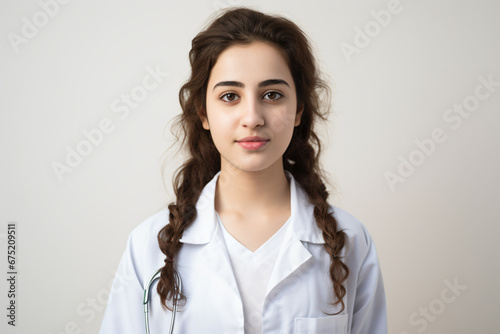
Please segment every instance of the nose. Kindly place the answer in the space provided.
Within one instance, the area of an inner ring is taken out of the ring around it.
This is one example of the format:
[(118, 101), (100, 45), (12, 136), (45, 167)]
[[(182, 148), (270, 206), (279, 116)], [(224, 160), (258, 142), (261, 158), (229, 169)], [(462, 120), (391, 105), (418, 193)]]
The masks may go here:
[(241, 104), (241, 125), (245, 127), (253, 128), (255, 127), (264, 125), (263, 108), (259, 100), (254, 98), (246, 99), (246, 102)]

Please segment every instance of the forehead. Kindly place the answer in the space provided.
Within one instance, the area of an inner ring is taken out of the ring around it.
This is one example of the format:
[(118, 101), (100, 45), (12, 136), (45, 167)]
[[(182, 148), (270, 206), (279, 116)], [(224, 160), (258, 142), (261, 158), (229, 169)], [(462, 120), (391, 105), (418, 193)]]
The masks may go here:
[(246, 45), (236, 44), (229, 47), (220, 54), (211, 72), (209, 81), (222, 80), (236, 80), (244, 82), (260, 81), (268, 79), (272, 77), (291, 80), (291, 74), (285, 57), (280, 49), (265, 42), (256, 41)]

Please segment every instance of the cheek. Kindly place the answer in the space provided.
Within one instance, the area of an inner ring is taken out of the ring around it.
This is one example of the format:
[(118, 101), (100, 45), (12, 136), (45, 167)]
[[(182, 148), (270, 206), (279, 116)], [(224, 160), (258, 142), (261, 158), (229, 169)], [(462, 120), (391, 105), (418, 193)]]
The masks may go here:
[(290, 111), (294, 109), (284, 107), (278, 110), (276, 110), (270, 118), (269, 121), (270, 126), (275, 134), (282, 136), (287, 137), (292, 135), (295, 122), (295, 112)]
[(232, 143), (235, 139), (234, 127), (233, 121), (228, 117), (222, 113), (213, 112), (209, 115), (210, 129), (212, 138), (217, 148), (221, 148)]
[(234, 125), (233, 126), (233, 122), (229, 116), (222, 113), (213, 113), (210, 117), (209, 119), (211, 128), (214, 132), (219, 133), (226, 135)]
[(217, 102), (207, 98), (206, 107), (206, 112), (211, 133), (212, 136), (215, 140), (215, 137), (222, 137), (227, 130), (228, 123), (227, 117), (224, 117), (223, 110), (217, 109)]

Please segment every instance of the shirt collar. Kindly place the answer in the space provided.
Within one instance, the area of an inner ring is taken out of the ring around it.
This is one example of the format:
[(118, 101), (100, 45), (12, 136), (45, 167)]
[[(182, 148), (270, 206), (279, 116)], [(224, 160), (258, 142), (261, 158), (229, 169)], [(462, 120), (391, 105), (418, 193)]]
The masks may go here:
[[(217, 230), (217, 218), (214, 204), (216, 184), (221, 171), (219, 171), (205, 186), (202, 191), (196, 205), (197, 215), (194, 221), (184, 232), (180, 242), (194, 244), (205, 244), (211, 241)], [(290, 182), (291, 206), (291, 226), (290, 226), (298, 239), (306, 242), (322, 244), (324, 243), (322, 232), (318, 227), (314, 218), (313, 211), (314, 207), (308, 200), (307, 195), (300, 185), (296, 182), (293, 176), (289, 171), (285, 170), (285, 173)]]

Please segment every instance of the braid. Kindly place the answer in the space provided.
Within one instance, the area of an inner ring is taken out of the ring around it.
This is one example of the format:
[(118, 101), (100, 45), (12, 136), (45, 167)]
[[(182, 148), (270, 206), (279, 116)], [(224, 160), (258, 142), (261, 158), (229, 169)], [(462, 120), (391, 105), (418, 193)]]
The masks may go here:
[[(179, 168), (175, 177), (174, 186), (174, 191), (177, 199), (176, 203), (171, 202), (168, 206), (169, 212), (169, 223), (160, 230), (157, 237), (160, 250), (165, 256), (165, 264), (161, 271), (161, 275), (157, 287), (157, 291), (160, 296), (162, 305), (167, 309), (171, 310), (166, 303), (166, 299), (173, 299), (173, 296), (178, 296), (178, 300), (185, 302), (186, 299), (184, 295), (180, 293), (175, 277), (178, 276), (175, 266), (175, 258), (182, 246), (181, 239), (185, 229), (191, 225), (197, 216), (196, 204), (203, 188), (214, 176), (220, 168), (220, 158), (205, 159), (200, 156), (196, 155)], [(201, 149), (207, 152), (215, 150), (211, 141), (206, 140), (202, 143), (200, 143)]]
[[(346, 281), (349, 274), (349, 269), (339, 255), (345, 244), (347, 239), (347, 235), (343, 230), (339, 230), (337, 221), (331, 212), (329, 212), (329, 205), (328, 200), (329, 194), (322, 179), (326, 179), (324, 173), (319, 164), (321, 151), (321, 142), (315, 133), (311, 132), (305, 141), (297, 134), (297, 140), (292, 142), (285, 153), (284, 164), (284, 168), (290, 171), (296, 180), (302, 187), (308, 196), (309, 201), (314, 205), (313, 214), (318, 227), (322, 230), (325, 243), (324, 247), (326, 251), (331, 257), (330, 274), (333, 285), (333, 289), (336, 299), (333, 305), (341, 304), (341, 309), (337, 314), (342, 312), (345, 308), (345, 304), (343, 300), (346, 294), (346, 287), (342, 284)], [(313, 122), (306, 116), (303, 122)], [(311, 144), (315, 143), (317, 150)]]
[[(345, 308), (345, 304), (343, 300), (346, 294), (346, 289), (343, 284), (349, 274), (349, 269), (345, 263), (341, 259), (340, 254), (347, 240), (347, 236), (344, 231), (339, 229), (337, 221), (331, 212), (329, 212), (329, 205), (327, 201), (329, 195), (324, 184), (317, 173), (311, 173), (306, 177), (310, 182), (306, 184), (301, 184), (308, 196), (309, 200), (314, 206), (313, 214), (318, 227), (322, 230), (325, 243), (324, 247), (326, 251), (330, 256), (331, 260), (330, 269), (330, 275), (333, 285), (333, 289), (336, 299), (333, 305), (341, 304), (341, 310), (337, 314), (342, 312)], [(300, 180), (294, 176), (297, 180), (300, 184)]]
[(341, 284), (347, 279), (349, 272), (347, 265), (343, 263), (339, 255), (345, 243), (347, 237), (344, 231), (338, 229), (337, 222), (335, 218), (328, 212), (329, 206), (326, 200), (328, 193), (323, 183), (321, 183), (322, 192), (318, 192), (313, 195), (311, 199), (315, 206), (314, 210), (314, 214), (318, 227), (323, 231), (323, 235), (325, 242), (325, 249), (331, 258), (330, 273), (331, 279), (332, 279), (334, 292), (337, 299), (333, 306), (341, 302), (342, 308), (337, 314), (342, 312), (345, 308), (345, 305), (343, 299), (346, 293), (346, 288)]
[[(167, 309), (171, 310), (166, 304), (166, 299), (171, 299), (174, 295), (178, 295), (179, 291), (174, 278), (177, 273), (174, 264), (174, 259), (182, 244), (179, 241), (182, 235), (182, 224), (178, 223), (182, 221), (183, 209), (180, 207), (172, 203), (168, 207), (170, 212), (169, 219), (170, 223), (163, 227), (158, 234), (158, 241), (160, 249), (165, 255), (165, 264), (161, 271), (161, 275), (157, 287), (157, 291), (160, 296), (162, 305)], [(185, 300), (185, 296), (180, 295), (180, 300)]]

